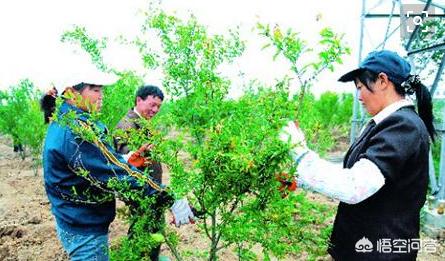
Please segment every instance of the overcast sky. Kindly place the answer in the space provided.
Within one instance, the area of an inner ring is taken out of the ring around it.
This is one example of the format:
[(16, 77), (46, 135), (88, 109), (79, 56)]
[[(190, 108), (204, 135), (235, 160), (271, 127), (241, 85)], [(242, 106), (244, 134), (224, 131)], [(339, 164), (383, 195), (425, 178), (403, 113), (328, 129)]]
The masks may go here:
[[(72, 72), (86, 71), (94, 69), (88, 57), (74, 46), (59, 41), (62, 32), (70, 29), (74, 24), (84, 26), (93, 36), (113, 38), (121, 34), (130, 37), (136, 35), (139, 30), (140, 22), (143, 18), (138, 11), (147, 7), (147, 1), (139, 0), (79, 0), (75, 1), (55, 0), (16, 0), (0, 2), (0, 88), (3, 89), (17, 83), (20, 79), (29, 78), (40, 88), (46, 89), (51, 83)], [(269, 85), (276, 79), (290, 73), (288, 66), (284, 61), (272, 61), (272, 51), (261, 51), (264, 40), (251, 30), (257, 22), (277, 24), (284, 28), (291, 27), (294, 31), (301, 32), (301, 36), (311, 42), (315, 43), (317, 34), (324, 26), (329, 26), (339, 33), (344, 33), (346, 41), (352, 49), (352, 55), (345, 58), (343, 66), (338, 67), (334, 73), (325, 72), (313, 88), (315, 92), (333, 89), (348, 91), (354, 90), (352, 85), (338, 84), (336, 81), (341, 74), (357, 66), (361, 7), (361, 0), (327, 1), (318, 0), (308, 1), (286, 0), (229, 0), (221, 1), (199, 0), (169, 0), (161, 2), (165, 11), (174, 12), (181, 17), (186, 17), (189, 12), (193, 13), (202, 24), (206, 25), (211, 33), (225, 33), (228, 29), (240, 25), (241, 37), (247, 41), (247, 49), (244, 55), (232, 65), (223, 68), (223, 72), (233, 79), (235, 91), (243, 81), (256, 78)], [(118, 68), (137, 69), (141, 67), (134, 52), (118, 46), (107, 51), (105, 59)], [(365, 36), (365, 54), (383, 39), (387, 20), (368, 21)], [(368, 0), (368, 9), (377, 6), (373, 11), (390, 12), (391, 0), (373, 1)], [(161, 85), (162, 75), (154, 73), (145, 78), (147, 83)], [(389, 48), (398, 48), (398, 36), (389, 44)], [(245, 74), (244, 79), (236, 78), (240, 71)], [(393, 25), (399, 22), (396, 18)]]

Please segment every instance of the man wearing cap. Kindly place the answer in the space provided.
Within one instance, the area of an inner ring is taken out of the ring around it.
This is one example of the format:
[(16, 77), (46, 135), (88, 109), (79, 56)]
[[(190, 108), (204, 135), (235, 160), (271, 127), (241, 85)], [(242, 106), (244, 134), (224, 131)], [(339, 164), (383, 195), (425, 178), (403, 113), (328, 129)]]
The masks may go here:
[[(418, 248), (410, 249), (410, 242), (419, 241), (420, 210), (425, 201), (428, 184), (428, 156), (430, 140), (434, 140), (434, 133), (431, 97), (427, 89), (416, 76), (410, 75), (410, 64), (394, 52), (385, 50), (370, 53), (357, 69), (342, 76), (339, 80), (343, 82), (355, 81), (359, 99), (372, 118), (345, 155), (343, 166), (336, 165), (322, 159), (314, 152), (307, 148), (303, 132), (291, 121), (280, 132), (280, 139), (284, 142), (289, 142), (295, 147), (289, 152), (297, 165), (298, 176), (297, 180), (299, 187), (311, 189), (339, 200), (339, 204), (328, 251), (335, 260), (416, 260)], [(417, 113), (413, 103), (408, 97), (413, 94), (417, 95)], [(392, 247), (388, 251), (388, 244)]]
[[(115, 216), (115, 192), (116, 184), (120, 184), (128, 191), (139, 192), (146, 196), (155, 196), (159, 202), (165, 205), (171, 205), (173, 199), (164, 186), (157, 183), (126, 163), (119, 153), (115, 151), (105, 138), (107, 131), (105, 126), (91, 117), (91, 112), (100, 111), (102, 104), (102, 88), (107, 83), (94, 78), (90, 80), (84, 80), (88, 77), (82, 77), (83, 82), (77, 84), (67, 83), (62, 86), (68, 86), (65, 90), (65, 99), (57, 113), (58, 120), (52, 121), (49, 125), (43, 152), (44, 181), (52, 212), (55, 217), (57, 233), (63, 247), (68, 254), (71, 260), (108, 260), (108, 229)], [(178, 225), (188, 223), (193, 216), (187, 201), (183, 199), (175, 201), (172, 208), (172, 212)], [(95, 135), (80, 136), (79, 129)], [(126, 197), (122, 194), (117, 193), (116, 195)]]

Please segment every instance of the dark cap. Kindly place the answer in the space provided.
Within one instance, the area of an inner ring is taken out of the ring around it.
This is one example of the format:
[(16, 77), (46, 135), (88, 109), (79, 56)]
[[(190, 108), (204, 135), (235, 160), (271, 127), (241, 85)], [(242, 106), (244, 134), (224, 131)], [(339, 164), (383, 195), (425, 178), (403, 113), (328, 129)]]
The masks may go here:
[(359, 68), (349, 72), (340, 77), (338, 81), (345, 82), (354, 81), (357, 76), (364, 70), (368, 70), (375, 73), (385, 73), (392, 82), (396, 84), (400, 84), (408, 78), (410, 74), (411, 68), (410, 64), (396, 53), (391, 51), (385, 50), (380, 51), (374, 51), (368, 54), (368, 56), (360, 63)]

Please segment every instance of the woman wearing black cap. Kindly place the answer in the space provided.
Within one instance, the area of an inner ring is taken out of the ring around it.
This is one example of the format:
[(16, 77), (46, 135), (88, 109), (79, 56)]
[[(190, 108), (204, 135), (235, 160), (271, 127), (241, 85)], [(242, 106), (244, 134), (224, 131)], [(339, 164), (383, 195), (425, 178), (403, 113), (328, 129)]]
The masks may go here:
[[(410, 66), (408, 62), (392, 51), (379, 51), (370, 53), (357, 69), (346, 74), (339, 79), (343, 82), (354, 81), (359, 94), (359, 99), (372, 118), (346, 153), (342, 167), (323, 160), (315, 153), (307, 149), (303, 133), (294, 123), (290, 122), (285, 126), (280, 134), (280, 139), (286, 142), (290, 141), (295, 147), (290, 152), (298, 167), (298, 185), (311, 189), (340, 200), (328, 251), (335, 260), (415, 260), (420, 246), (419, 236), (420, 210), (425, 201), (428, 184), (428, 157), (430, 141), (434, 141), (434, 133), (431, 96), (428, 90), (419, 80), (417, 76), (410, 75)], [(413, 103), (407, 96), (416, 95), (417, 113)]]

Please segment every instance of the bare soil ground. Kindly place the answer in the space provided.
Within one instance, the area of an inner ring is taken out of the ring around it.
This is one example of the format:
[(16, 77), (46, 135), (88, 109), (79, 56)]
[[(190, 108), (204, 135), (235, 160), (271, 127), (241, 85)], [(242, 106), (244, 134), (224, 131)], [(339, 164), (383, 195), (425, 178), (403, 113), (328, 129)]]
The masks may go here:
[[(44, 190), (42, 172), (40, 168), (36, 177), (29, 159), (21, 160), (12, 150), (10, 141), (0, 136), (0, 260), (61, 260), (68, 260), (56, 236), (54, 219), (50, 211), (50, 206)], [(205, 251), (207, 242), (197, 226), (189, 225), (178, 229), (181, 240), (179, 250), (192, 254), (196, 257), (186, 256), (184, 260), (204, 260), (196, 255)], [(111, 244), (116, 244), (120, 236), (125, 235), (128, 227), (120, 218), (116, 218), (110, 229), (110, 238)], [(445, 260), (444, 245), (442, 240), (440, 248), (436, 253), (428, 254), (420, 254), (418, 260), (430, 261), (435, 260)], [(336, 202), (317, 194), (309, 194), (313, 199), (335, 208)], [(230, 249), (219, 253), (220, 260), (238, 260)], [(161, 254), (172, 257), (170, 251), (164, 243)], [(286, 260), (305, 260), (305, 254), (298, 257), (290, 257)], [(168, 170), (166, 170), (164, 176), (166, 182), (168, 182)], [(118, 206), (122, 207), (122, 203), (118, 201)], [(168, 213), (166, 218), (170, 218)], [(258, 249), (258, 253), (262, 252)]]

